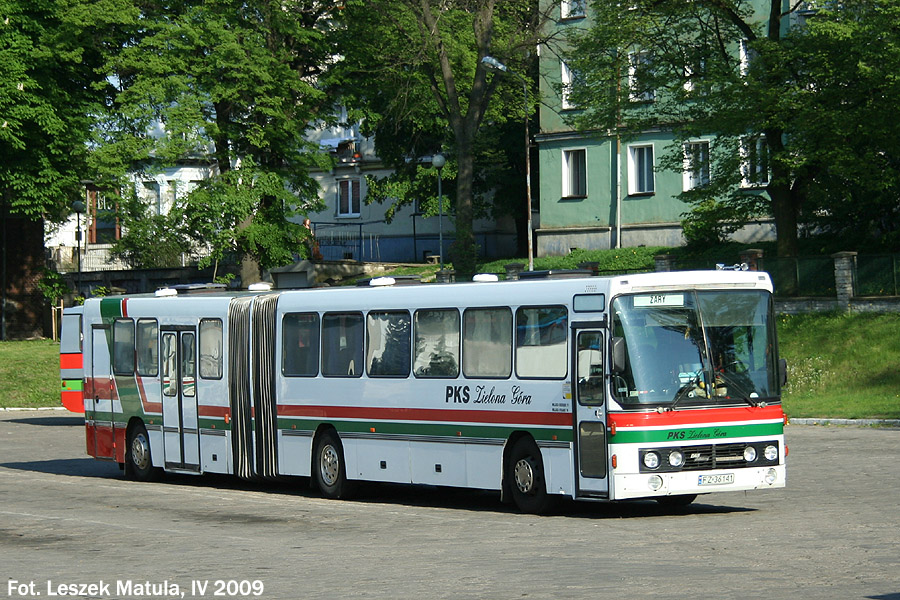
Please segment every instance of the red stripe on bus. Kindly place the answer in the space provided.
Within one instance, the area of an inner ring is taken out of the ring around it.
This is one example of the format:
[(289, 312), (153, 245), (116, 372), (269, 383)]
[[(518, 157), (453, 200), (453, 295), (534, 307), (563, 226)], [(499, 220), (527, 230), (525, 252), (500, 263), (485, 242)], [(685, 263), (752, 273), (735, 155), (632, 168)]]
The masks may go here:
[(83, 369), (83, 353), (66, 353), (64, 354), (60, 354), (60, 369)]
[(349, 418), (371, 420), (453, 422), (505, 424), (572, 426), (572, 416), (570, 412), (562, 413), (514, 411), (392, 408), (355, 407), (351, 406), (318, 406), (278, 405), (278, 415), (289, 417), (310, 417), (322, 419), (345, 419)]
[(63, 391), (61, 394), (61, 401), (63, 405), (68, 411), (76, 413), (84, 413), (84, 401), (83, 392), (79, 390), (80, 391)]
[(661, 413), (609, 413), (608, 418), (609, 424), (618, 427), (657, 427), (719, 423), (756, 421), (767, 420), (783, 420), (782, 406), (778, 405), (763, 407), (748, 407), (737, 407), (670, 411)]

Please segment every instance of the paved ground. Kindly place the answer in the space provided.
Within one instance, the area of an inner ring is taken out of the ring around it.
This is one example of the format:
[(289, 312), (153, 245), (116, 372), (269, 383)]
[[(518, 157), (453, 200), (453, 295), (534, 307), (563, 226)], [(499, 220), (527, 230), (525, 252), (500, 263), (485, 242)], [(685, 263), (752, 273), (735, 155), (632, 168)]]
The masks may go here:
[(647, 502), (611, 505), (567, 503), (556, 516), (538, 517), (517, 514), (486, 492), (367, 485), (357, 501), (326, 501), (297, 484), (257, 486), (226, 478), (174, 477), (162, 483), (144, 484), (124, 481), (115, 465), (85, 458), (81, 421), (64, 413), (0, 412), (0, 575), (3, 579), (0, 598), (45, 598), (66, 595), (83, 598), (203, 598), (228, 597), (276, 599), (303, 598), (753, 598), (900, 599), (900, 430), (791, 425), (788, 429), (789, 478), (786, 490), (702, 496), (689, 510), (667, 513)]

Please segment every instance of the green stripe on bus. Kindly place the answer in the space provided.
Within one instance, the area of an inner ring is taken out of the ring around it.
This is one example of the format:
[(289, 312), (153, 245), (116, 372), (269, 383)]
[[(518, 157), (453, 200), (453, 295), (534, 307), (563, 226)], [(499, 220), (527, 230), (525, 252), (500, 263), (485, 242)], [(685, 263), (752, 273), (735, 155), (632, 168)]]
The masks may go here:
[(689, 442), (710, 441), (744, 437), (771, 436), (781, 435), (783, 431), (783, 422), (769, 423), (727, 426), (695, 427), (659, 430), (639, 430), (635, 431), (619, 429), (615, 436), (610, 436), (609, 441), (614, 444), (627, 443)]
[(122, 316), (121, 307), (122, 300), (120, 299), (102, 298), (100, 302), (100, 311), (102, 319), (114, 319)]
[[(386, 422), (328, 421), (341, 433), (370, 433), (392, 435), (423, 436), (451, 438), (476, 438), (506, 440), (513, 431), (527, 431), (538, 441), (554, 441), (569, 442), (573, 440), (572, 429), (552, 428), (545, 429), (526, 426), (484, 426), (465, 424), (433, 424)], [(294, 427), (303, 430), (315, 430), (321, 421), (302, 419), (279, 419), (278, 429), (290, 430)]]
[(65, 379), (61, 381), (62, 385), (62, 391), (83, 391), (83, 380), (79, 379)]

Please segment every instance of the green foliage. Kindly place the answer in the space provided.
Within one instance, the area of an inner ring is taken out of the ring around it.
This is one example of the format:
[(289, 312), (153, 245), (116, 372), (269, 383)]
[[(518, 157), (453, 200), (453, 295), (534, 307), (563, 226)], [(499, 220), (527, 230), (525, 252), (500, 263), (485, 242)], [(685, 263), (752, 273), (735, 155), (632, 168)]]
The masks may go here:
[[(891, 117), (898, 109), (897, 69), (900, 65), (900, 34), (897, 30), (897, 3), (866, 0), (826, 4), (799, 25), (798, 9), (806, 4), (793, 2), (786, 13), (780, 0), (720, 2), (716, 0), (640, 0), (626, 3), (598, 1), (591, 4), (591, 24), (571, 37), (567, 59), (578, 74), (571, 98), (583, 110), (573, 113), (573, 122), (583, 128), (611, 129), (627, 137), (655, 127), (673, 132), (674, 144), (658, 164), (681, 172), (684, 163), (683, 142), (700, 137), (716, 136), (711, 148), (712, 178), (708, 187), (683, 194), (682, 199), (697, 206), (697, 214), (687, 217), (692, 237), (712, 239), (743, 220), (764, 214), (775, 218), (779, 255), (797, 254), (799, 224), (804, 221), (835, 230), (858, 230), (868, 239), (896, 243), (900, 229), (900, 213), (895, 200), (900, 190), (900, 161), (896, 151), (899, 123)], [(742, 163), (749, 150), (740, 148), (740, 140), (761, 134), (759, 158), (770, 175), (748, 190), (743, 181)], [(740, 63), (740, 40), (746, 40), (747, 63)], [(709, 227), (714, 218), (724, 218), (725, 229)]]
[(895, 334), (900, 326), (900, 314), (834, 313), (827, 314), (779, 315), (778, 322), (780, 354), (788, 363), (789, 380), (784, 399), (785, 410), (790, 417), (884, 418), (900, 418), (900, 376), (895, 366), (900, 360), (900, 341)]
[(101, 112), (109, 90), (105, 75), (100, 68), (107, 43), (115, 47), (121, 42), (118, 25), (131, 9), (129, 3), (112, 0), (66, 0), (62, 2), (2, 0), (0, 4), (0, 199), (14, 214), (59, 221), (69, 214), (71, 202), (78, 199), (83, 190), (80, 181), (90, 175), (86, 165), (89, 149), (87, 145), (94, 116)]
[(0, 397), (0, 408), (31, 408), (57, 406), (61, 406), (59, 368), (59, 343), (48, 340), (37, 340), (33, 341), (0, 341), (0, 381), (6, 390)]
[(71, 292), (71, 288), (66, 284), (64, 278), (58, 273), (47, 268), (43, 268), (42, 278), (38, 281), (37, 286), (47, 300), (52, 304), (56, 304), (67, 294)]
[[(379, 157), (398, 172), (386, 182), (374, 182), (370, 201), (390, 201), (389, 219), (399, 206), (432, 197), (436, 193), (419, 167), (419, 159), (441, 151), (448, 156), (447, 174), (455, 170), (456, 182), (446, 187), (455, 194), (454, 211), (458, 244), (456, 267), (470, 273), (475, 267), (473, 219), (488, 212), (487, 190), (498, 191), (505, 208), (515, 202), (514, 214), (524, 214), (522, 194), (514, 198), (509, 186), (496, 184), (513, 180), (508, 169), (485, 170), (485, 165), (513, 161), (516, 154), (508, 154), (498, 133), (508, 123), (524, 123), (523, 83), (513, 74), (490, 75), (480, 59), (487, 55), (495, 56), (523, 77), (530, 73), (536, 57), (530, 52), (541, 39), (548, 15), (540, 12), (535, 0), (520, 0), (498, 3), (488, 0), (437, 2), (430, 0), (374, 1), (352, 0), (345, 3), (336, 37), (341, 58), (327, 79), (346, 105), (359, 108), (352, 117), (366, 117), (366, 133), (374, 133)], [(525, 137), (518, 128), (521, 142), (514, 145), (522, 149)], [(477, 172), (484, 172), (490, 176), (480, 181)], [(512, 188), (521, 193), (522, 183)]]
[(120, 200), (118, 214), (123, 232), (121, 238), (115, 242), (111, 250), (112, 255), (123, 260), (134, 268), (163, 268), (181, 266), (183, 253), (190, 251), (189, 244), (171, 214), (167, 215), (159, 215), (142, 201), (133, 195)]
[(115, 179), (137, 164), (173, 165), (186, 160), (207, 160), (212, 176), (186, 198), (181, 198), (172, 227), (186, 228), (185, 236), (213, 250), (213, 261), (232, 251), (246, 253), (263, 267), (286, 263), (297, 250), (298, 231), (287, 219), (297, 213), (320, 208), (316, 185), (309, 175), (310, 168), (325, 166), (327, 159), (303, 137), (310, 123), (332, 108), (330, 101), (314, 82), (334, 52), (326, 35), (334, 6), (311, 0), (297, 0), (286, 11), (283, 2), (266, 1), (240, 6), (221, 0), (210, 2), (189, 1), (170, 4), (143, 4), (141, 13), (132, 23), (135, 39), (106, 65), (121, 86), (119, 92), (96, 132), (98, 168)]

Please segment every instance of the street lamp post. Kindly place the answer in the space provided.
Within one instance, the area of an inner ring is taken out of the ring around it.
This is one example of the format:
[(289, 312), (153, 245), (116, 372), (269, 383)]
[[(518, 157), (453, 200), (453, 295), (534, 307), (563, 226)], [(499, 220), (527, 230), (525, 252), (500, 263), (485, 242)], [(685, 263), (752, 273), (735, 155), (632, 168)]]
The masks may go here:
[(441, 154), (439, 153), (432, 156), (432, 165), (437, 169), (438, 175), (439, 216), (439, 257), (440, 271), (444, 270), (443, 261), (443, 246), (442, 223), (443, 212), (442, 207), (443, 202), (442, 197), (442, 169), (446, 163), (446, 158)]
[(77, 248), (76, 253), (77, 275), (76, 286), (76, 295), (79, 295), (80, 289), (82, 268), (81, 261), (81, 248), (82, 232), (80, 226), (80, 216), (85, 212), (86, 206), (85, 201), (77, 200), (72, 203), (71, 208), (76, 214), (76, 244)]
[(526, 182), (527, 238), (528, 267), (529, 271), (534, 271), (532, 236), (532, 205), (530, 167), (530, 144), (529, 121), (530, 112), (529, 103), (528, 82), (524, 77), (512, 70), (492, 56), (484, 56), (481, 61), (488, 69), (511, 73), (515, 76), (520, 79), (523, 85), (525, 106), (525, 116), (524, 120), (525, 132), (525, 160)]

